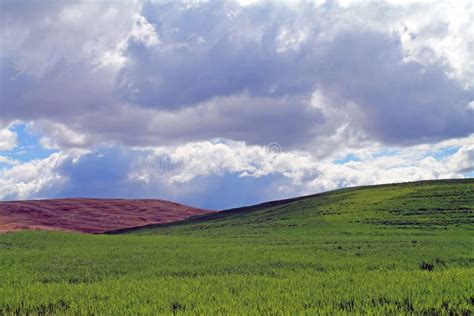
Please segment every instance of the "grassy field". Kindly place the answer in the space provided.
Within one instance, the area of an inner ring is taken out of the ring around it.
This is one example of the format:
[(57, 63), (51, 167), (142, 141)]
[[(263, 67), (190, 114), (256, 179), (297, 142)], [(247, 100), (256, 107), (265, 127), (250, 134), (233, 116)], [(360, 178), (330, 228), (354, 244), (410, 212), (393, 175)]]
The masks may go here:
[(474, 314), (474, 179), (464, 180), (434, 181), (339, 190), (268, 208), (253, 208), (206, 216), (174, 225), (134, 230), (119, 235), (91, 235), (68, 233), (29, 231), (0, 235), (0, 314), (72, 314), (145, 315), (168, 314), (273, 315), (359, 313), (391, 314), (410, 313), (435, 315), (454, 314)]

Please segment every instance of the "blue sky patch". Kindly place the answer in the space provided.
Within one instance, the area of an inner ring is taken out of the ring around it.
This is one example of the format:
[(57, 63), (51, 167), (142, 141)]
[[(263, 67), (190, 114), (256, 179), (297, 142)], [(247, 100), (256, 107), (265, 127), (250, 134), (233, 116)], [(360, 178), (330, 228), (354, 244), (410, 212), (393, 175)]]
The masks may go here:
[(375, 152), (372, 156), (373, 158), (377, 158), (389, 156), (395, 156), (399, 154), (400, 154), (401, 151), (398, 149), (385, 148)]
[(333, 163), (336, 164), (340, 165), (344, 164), (348, 162), (359, 162), (361, 161), (359, 157), (352, 153), (347, 155), (342, 158), (334, 160)]
[(9, 129), (17, 134), (17, 146), (9, 151), (0, 151), (0, 156), (5, 156), (12, 160), (16, 160), (22, 162), (26, 162), (37, 159), (43, 159), (49, 156), (53, 153), (58, 151), (51, 149), (46, 149), (41, 145), (39, 136), (32, 133), (27, 124), (23, 123), (16, 123)]
[(448, 146), (450, 147), (445, 147), (435, 152), (431, 152), (426, 154), (426, 157), (432, 157), (439, 161), (443, 159), (456, 153), (460, 148), (459, 146)]

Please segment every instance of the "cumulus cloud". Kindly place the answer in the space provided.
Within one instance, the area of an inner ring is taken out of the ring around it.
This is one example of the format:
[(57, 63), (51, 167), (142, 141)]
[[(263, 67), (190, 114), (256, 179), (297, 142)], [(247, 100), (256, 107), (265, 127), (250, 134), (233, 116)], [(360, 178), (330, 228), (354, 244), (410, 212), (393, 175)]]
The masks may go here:
[(55, 153), (44, 159), (40, 159), (20, 164), (15, 164), (13, 167), (0, 170), (0, 199), (23, 199), (30, 198), (48, 196), (51, 192), (47, 191), (57, 189), (65, 182), (65, 178), (57, 171), (58, 167), (69, 157), (60, 153)]
[[(335, 162), (330, 158), (318, 160), (308, 153), (302, 152), (276, 152), (268, 148), (259, 146), (249, 146), (241, 142), (208, 142), (192, 143), (174, 148), (160, 148), (146, 154), (134, 162), (134, 167), (130, 169), (129, 178), (135, 181), (145, 183), (150, 186), (167, 184), (176, 187), (185, 186), (197, 179), (219, 176), (238, 178), (273, 178), (268, 187), (259, 189), (265, 192), (264, 196), (275, 198), (314, 193), (342, 187), (395, 182), (450, 178), (463, 178), (463, 172), (473, 170), (472, 138), (460, 142), (465, 144), (458, 148), (454, 154), (436, 158), (441, 149), (423, 145), (405, 148), (384, 148), (384, 155), (377, 146), (363, 150), (355, 155), (364, 158), (357, 161), (348, 161), (344, 163)], [(252, 202), (262, 201), (257, 199)]]
[(42, 121), (41, 120), (30, 123), (30, 129), (34, 132), (39, 135), (43, 135), (40, 139), (40, 143), (42, 147), (48, 149), (53, 149), (68, 148), (70, 149), (85, 148), (90, 147), (91, 141), (87, 139), (86, 135), (79, 133), (65, 125), (60, 123), (56, 123), (48, 121)]
[[(334, 64), (329, 69), (321, 84), (323, 91), (339, 102), (334, 102), (335, 105), (345, 107), (348, 103), (356, 106), (346, 110), (355, 110), (360, 113), (358, 121), (352, 122), (374, 138), (388, 143), (417, 142), (434, 141), (447, 138), (465, 136), (472, 132), (472, 113), (466, 112), (466, 106), (472, 93), (462, 87), (460, 83), (448, 77), (444, 69), (436, 65), (427, 67), (415, 62), (404, 62), (399, 38), (373, 32), (357, 33), (351, 32), (339, 35), (330, 49), (329, 58)], [(347, 58), (343, 50), (347, 45), (351, 47), (351, 58)]]
[(453, 169), (459, 172), (469, 172), (474, 171), (474, 146), (471, 142), (471, 145), (464, 146), (457, 151), (448, 162), (449, 166)]
[[(52, 3), (24, 5), (20, 8), (12, 2), (6, 2), (2, 14), (3, 21), (2, 40), (6, 49), (2, 54), (2, 104), (0, 114), (8, 119), (46, 120), (71, 126), (74, 132), (87, 135), (98, 144), (104, 141), (140, 146), (175, 142), (203, 140), (210, 137), (222, 137), (263, 145), (273, 138), (289, 147), (301, 146), (308, 148), (316, 142), (322, 146), (343, 126), (355, 139), (368, 138), (385, 143), (421, 143), (465, 136), (473, 132), (472, 121), (474, 113), (468, 109), (474, 93), (465, 75), (451, 76), (458, 68), (447, 50), (431, 45), (437, 35), (442, 41), (461, 36), (462, 23), (453, 30), (441, 27), (425, 30), (435, 18), (447, 24), (458, 17), (453, 13), (439, 18), (444, 7), (416, 4), (407, 7), (390, 4), (344, 6), (334, 2), (319, 5), (308, 3), (290, 5), (264, 3), (242, 6), (237, 3), (211, 3), (191, 5), (180, 3)], [(311, 105), (312, 94), (322, 91), (333, 108), (350, 113), (349, 117), (320, 115)], [(409, 27), (419, 33), (415, 47), (404, 39)], [(457, 56), (471, 56), (470, 45), (459, 45)], [(416, 14), (425, 10), (428, 14), (423, 23), (414, 24)], [(389, 11), (387, 19), (380, 19), (379, 12)], [(257, 134), (254, 130), (257, 122), (264, 125)], [(462, 4), (462, 8), (471, 13), (472, 7)], [(434, 59), (421, 51), (433, 51)], [(132, 138), (128, 130), (139, 130)]]
[(70, 2), (32, 2), (2, 1), (1, 28), (2, 48), (1, 58), (13, 63), (17, 72), (30, 74), (37, 78), (41, 78), (49, 73), (58, 71), (67, 72), (69, 69), (58, 69), (59, 66), (75, 64), (86, 64), (94, 63), (102, 57), (104, 52), (108, 51), (124, 38), (133, 26), (135, 16), (138, 12), (139, 6), (135, 1), (119, 2), (101, 2), (93, 3), (88, 1)]
[(0, 127), (0, 151), (7, 151), (13, 149), (16, 145), (17, 141), (17, 137), (16, 133), (10, 130), (8, 126), (4, 128), (1, 127), (1, 124)]
[[(368, 147), (351, 153), (356, 158), (341, 162), (334, 156), (319, 160), (307, 152), (284, 152), (276, 143), (269, 146), (248, 145), (243, 142), (219, 140), (189, 143), (183, 145), (132, 149), (121, 147), (111, 147), (77, 155), (58, 152), (43, 159), (26, 162), (14, 162), (10, 167), (0, 170), (0, 197), (6, 199), (79, 196), (137, 198), (158, 197), (210, 208), (224, 208), (305, 194), (310, 194), (342, 187), (416, 180), (451, 178), (462, 178), (464, 173), (474, 170), (474, 151), (471, 138), (433, 146), (419, 146), (390, 148)], [(453, 149), (449, 154), (443, 154), (446, 149)]]
[[(474, 131), (474, 49), (474, 6), (469, 1), (452, 3), (424, 3), (321, 1), (312, 3), (166, 2), (31, 2), (1, 1), (0, 116), (4, 127), (21, 119), (39, 137), (41, 146), (57, 152), (47, 158), (17, 163), (2, 154), (3, 163), (9, 166), (0, 171), (2, 197), (93, 195), (101, 190), (105, 195), (158, 196), (191, 200), (232, 183), (252, 187), (250, 179), (258, 181), (256, 192), (269, 198), (352, 185), (460, 176), (472, 170), (472, 135)], [(148, 158), (163, 155), (173, 163), (171, 172), (159, 176), (147, 171)], [(0, 151), (13, 151), (18, 141), (15, 132), (0, 126)], [(442, 159), (429, 154), (453, 145), (458, 151)], [(278, 154), (266, 151), (267, 146), (275, 141), (283, 151)], [(359, 159), (340, 163), (334, 162), (352, 154)], [(232, 173), (222, 172), (223, 165), (234, 168)], [(27, 178), (23, 170), (30, 170), (34, 178)], [(176, 168), (185, 162), (189, 169)], [(244, 190), (242, 195), (258, 197)]]

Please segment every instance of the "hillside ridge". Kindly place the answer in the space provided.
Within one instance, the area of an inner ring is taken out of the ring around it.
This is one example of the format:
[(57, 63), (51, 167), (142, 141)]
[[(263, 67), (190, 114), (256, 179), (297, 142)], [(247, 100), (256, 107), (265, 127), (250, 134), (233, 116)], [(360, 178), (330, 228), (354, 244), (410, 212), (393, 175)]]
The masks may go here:
[(50, 199), (15, 201), (6, 201), (0, 202), (0, 232), (6, 232), (26, 229), (37, 230), (56, 230), (89, 233), (102, 233), (106, 231), (124, 228), (169, 222), (184, 219), (192, 216), (205, 214), (213, 211), (188, 206), (164, 200), (154, 199), (114, 199), (92, 198), (63, 198), (59, 199)]
[(173, 226), (190, 224), (192, 223), (207, 222), (220, 219), (237, 214), (242, 214), (255, 212), (261, 210), (287, 205), (322, 196), (327, 196), (333, 194), (342, 193), (345, 191), (354, 191), (373, 188), (399, 187), (410, 186), (408, 187), (436, 184), (451, 184), (474, 183), (474, 178), (464, 178), (462, 179), (448, 179), (428, 180), (412, 181), (396, 183), (391, 183), (372, 185), (367, 185), (341, 188), (313, 194), (290, 198), (278, 200), (269, 201), (251, 205), (227, 209), (212, 213), (194, 216), (181, 220), (172, 222), (155, 224), (133, 227), (129, 227), (121, 229), (104, 232), (106, 234), (117, 234), (128, 233), (145, 229), (149, 229)]

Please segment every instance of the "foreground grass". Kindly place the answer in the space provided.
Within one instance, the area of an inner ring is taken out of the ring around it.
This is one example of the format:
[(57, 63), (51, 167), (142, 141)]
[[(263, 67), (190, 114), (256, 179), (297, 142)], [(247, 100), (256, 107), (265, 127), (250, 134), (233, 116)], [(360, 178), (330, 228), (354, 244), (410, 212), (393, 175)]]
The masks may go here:
[(0, 235), (0, 314), (145, 314), (291, 314), (376, 313), (472, 314), (474, 310), (474, 180), (469, 180), (430, 182), (340, 190), (275, 207), (258, 210), (213, 215), (204, 219), (193, 219), (177, 225), (144, 229), (121, 235), (87, 235), (50, 232), (23, 232)]

